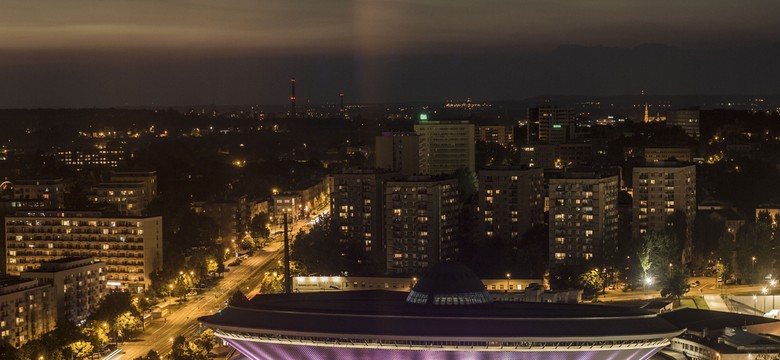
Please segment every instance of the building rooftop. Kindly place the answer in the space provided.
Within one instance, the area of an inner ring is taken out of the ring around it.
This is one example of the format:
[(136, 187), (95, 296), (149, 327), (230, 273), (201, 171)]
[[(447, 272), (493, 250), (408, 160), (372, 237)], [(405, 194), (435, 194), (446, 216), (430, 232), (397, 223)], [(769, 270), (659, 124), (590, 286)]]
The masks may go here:
[(52, 185), (59, 184), (63, 182), (63, 178), (56, 178), (52, 179), (21, 179), (11, 182), (15, 185)]
[(443, 261), (430, 268), (415, 285), (406, 300), (409, 303), (433, 305), (471, 305), (488, 303), (492, 301), (483, 283), (471, 270), (461, 263), (453, 261)]
[(776, 322), (777, 320), (760, 316), (745, 315), (736, 313), (685, 308), (665, 313), (658, 315), (667, 321), (681, 328), (686, 328), (690, 331), (701, 331), (704, 329), (724, 329), (727, 327), (738, 327), (757, 324)]
[(490, 303), (465, 306), (422, 306), (405, 302), (408, 293), (382, 290), (363, 291), (262, 295), (254, 297), (247, 305), (231, 306), (214, 315), (199, 319), (212, 327), (246, 331), (286, 331), (302, 333), (359, 334), (383, 336), (499, 337), (512, 338), (586, 337), (592, 339), (601, 337), (622, 338), (652, 334), (678, 334), (683, 330), (671, 323), (644, 310), (629, 309), (598, 305), (543, 303)]

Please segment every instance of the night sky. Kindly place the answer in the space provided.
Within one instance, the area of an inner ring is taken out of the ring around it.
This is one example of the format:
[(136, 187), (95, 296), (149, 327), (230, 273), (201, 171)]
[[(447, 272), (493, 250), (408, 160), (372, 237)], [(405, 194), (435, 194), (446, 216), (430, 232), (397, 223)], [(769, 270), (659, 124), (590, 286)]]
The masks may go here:
[(250, 0), (0, 0), (0, 107), (54, 107), (157, 106), (203, 104), (275, 104), (287, 101), (290, 77), (297, 77), (299, 102), (338, 102), (338, 92), (345, 92), (350, 102), (437, 101), (469, 97), (492, 100), (520, 99), (541, 94), (596, 95), (637, 94), (642, 88), (651, 94), (777, 94), (780, 77), (780, 0), (667, 0), (645, 1), (621, 0), (474, 0), (368, 0), (364, 1), (316, 0), (272, 1)]

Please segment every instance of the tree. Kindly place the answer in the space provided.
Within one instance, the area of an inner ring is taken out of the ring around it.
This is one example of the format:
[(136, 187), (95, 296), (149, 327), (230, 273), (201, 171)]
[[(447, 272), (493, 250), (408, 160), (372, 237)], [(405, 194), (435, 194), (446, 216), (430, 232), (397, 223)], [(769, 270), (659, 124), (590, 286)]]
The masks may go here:
[(206, 329), (201, 333), (196, 341), (199, 345), (206, 349), (207, 353), (211, 351), (218, 342), (219, 340), (214, 333), (213, 329)]
[(270, 232), (268, 225), (270, 221), (268, 214), (264, 212), (261, 212), (253, 217), (249, 225), (249, 229), (252, 237), (256, 239), (268, 239)]
[(133, 304), (130, 293), (126, 292), (113, 292), (109, 294), (102, 300), (97, 309), (88, 319), (100, 322), (111, 322), (118, 316), (128, 311), (129, 311), (137, 315), (137, 310)]
[(645, 278), (660, 278), (665, 276), (669, 276), (669, 263), (674, 267), (679, 267), (681, 258), (679, 247), (673, 236), (666, 232), (654, 232), (645, 234), (642, 239), (643, 241), (636, 255), (642, 268)]
[(159, 354), (155, 351), (153, 350), (149, 350), (149, 351), (146, 355), (135, 358), (134, 360), (161, 360), (161, 358)]
[(684, 268), (679, 270), (675, 270), (671, 276), (667, 278), (661, 291), (661, 296), (676, 299), (679, 304), (680, 297), (684, 295), (689, 291), (690, 287), (688, 282), (688, 278), (687, 271), (684, 271)]
[(771, 240), (771, 231), (770, 226), (762, 222), (748, 222), (737, 231), (736, 238), (735, 260), (736, 268), (739, 278), (745, 281), (749, 280), (753, 282), (771, 270), (771, 264), (772, 260), (770, 238)]
[(195, 342), (188, 341), (182, 336), (177, 336), (172, 345), (171, 358), (174, 360), (206, 360), (208, 352), (201, 346)]
[(109, 340), (108, 333), (108, 328), (107, 323), (103, 323), (93, 320), (86, 323), (81, 332), (92, 345), (96, 348), (101, 349), (108, 344)]
[(132, 313), (128, 311), (124, 313), (117, 316), (114, 320), (113, 330), (117, 338), (121, 339), (125, 339), (126, 337), (134, 335), (138, 331), (139, 331), (142, 325), (140, 320), (137, 316)]
[(276, 294), (283, 293), (285, 284), (284, 281), (284, 272), (279, 272), (276, 271), (272, 272), (266, 272), (263, 277), (260, 284), (260, 292), (264, 294)]
[(228, 304), (232, 306), (239, 306), (244, 305), (248, 303), (248, 299), (246, 297), (241, 291), (237, 289), (231, 296), (229, 300), (228, 299)]
[(9, 360), (21, 360), (22, 358), (20, 352), (16, 348), (9, 344), (7, 340), (3, 339), (0, 343), (0, 359)]
[(90, 359), (94, 351), (94, 347), (90, 342), (81, 340), (69, 344), (68, 349), (71, 353), (73, 359), (79, 360)]
[(578, 280), (579, 285), (582, 287), (585, 293), (595, 295), (597, 296), (598, 292), (602, 291), (604, 287), (604, 279), (601, 272), (598, 268), (593, 268), (593, 269), (586, 271), (579, 275)]
[(348, 259), (345, 246), (339, 240), (338, 232), (333, 230), (329, 220), (315, 224), (309, 232), (299, 232), (291, 246), (291, 257), (303, 267), (312, 273), (317, 273), (325, 275), (337, 274), (356, 269)]

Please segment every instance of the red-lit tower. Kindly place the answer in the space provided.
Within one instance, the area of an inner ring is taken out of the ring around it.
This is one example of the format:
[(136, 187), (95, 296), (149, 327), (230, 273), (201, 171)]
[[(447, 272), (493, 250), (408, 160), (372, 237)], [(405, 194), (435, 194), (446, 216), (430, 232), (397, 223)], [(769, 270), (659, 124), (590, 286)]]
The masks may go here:
[(340, 112), (345, 112), (344, 99), (344, 93), (340, 93)]
[(291, 81), (291, 98), (290, 96), (291, 106), (290, 117), (295, 117), (296, 113), (296, 106), (295, 102), (296, 102), (295, 88), (296, 82), (295, 78), (292, 78)]

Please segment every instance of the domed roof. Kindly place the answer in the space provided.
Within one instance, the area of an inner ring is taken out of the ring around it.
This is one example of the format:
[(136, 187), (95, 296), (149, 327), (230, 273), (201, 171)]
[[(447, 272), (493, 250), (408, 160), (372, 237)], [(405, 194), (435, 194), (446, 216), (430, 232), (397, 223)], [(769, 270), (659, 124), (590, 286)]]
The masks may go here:
[(482, 304), (492, 302), (483, 283), (469, 268), (458, 262), (448, 260), (439, 263), (428, 270), (415, 285), (407, 298), (407, 302), (420, 304), (451, 305)]

